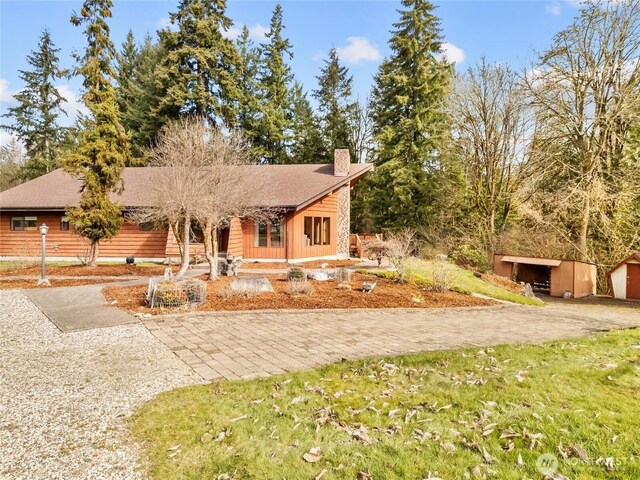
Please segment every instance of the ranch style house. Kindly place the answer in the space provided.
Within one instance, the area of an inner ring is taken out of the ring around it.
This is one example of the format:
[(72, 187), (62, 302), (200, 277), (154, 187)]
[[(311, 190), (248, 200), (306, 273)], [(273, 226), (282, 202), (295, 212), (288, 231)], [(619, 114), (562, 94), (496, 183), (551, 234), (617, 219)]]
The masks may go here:
[[(267, 223), (238, 218), (233, 218), (228, 227), (218, 233), (219, 251), (247, 261), (303, 261), (315, 259), (347, 258), (349, 254), (350, 212), (350, 191), (354, 184), (374, 167), (370, 164), (354, 164), (350, 162), (349, 150), (335, 150), (334, 164), (255, 165), (245, 167), (249, 175), (259, 176), (269, 188), (265, 191), (256, 191), (253, 200), (255, 206), (275, 208), (283, 212), (280, 221)], [(51, 260), (66, 260), (80, 258), (87, 249), (87, 242), (75, 233), (65, 214), (65, 208), (78, 204), (82, 182), (59, 169), (0, 193), (0, 258), (7, 260), (29, 257), (38, 257), (40, 253), (40, 239), (39, 226), (44, 223), (49, 227), (46, 246), (47, 258)], [(153, 177), (161, 167), (127, 167), (123, 175), (124, 190), (119, 194), (112, 194), (112, 199), (121, 205), (125, 221), (118, 234), (111, 239), (100, 242), (100, 259), (104, 261), (123, 261), (128, 256), (134, 256), (137, 261), (169, 261), (179, 257), (179, 248), (171, 229), (150, 224), (134, 224), (127, 220), (126, 214), (128, 210), (146, 206), (145, 194)], [(201, 234), (198, 228), (192, 226), (192, 255), (203, 254)]]

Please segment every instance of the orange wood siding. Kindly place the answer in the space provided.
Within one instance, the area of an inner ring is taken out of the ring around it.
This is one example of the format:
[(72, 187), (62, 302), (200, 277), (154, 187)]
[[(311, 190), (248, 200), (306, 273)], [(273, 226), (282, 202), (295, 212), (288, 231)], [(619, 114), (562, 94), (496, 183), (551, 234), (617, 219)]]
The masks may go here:
[[(289, 259), (311, 258), (316, 257), (335, 256), (337, 253), (337, 219), (338, 205), (337, 192), (333, 192), (322, 199), (312, 204), (304, 209), (294, 213), (288, 223), (290, 234), (288, 238), (289, 254)], [(305, 244), (304, 229), (304, 217), (330, 217), (330, 241), (329, 245), (312, 245), (308, 246)]]
[[(14, 216), (36, 216), (38, 228), (44, 222), (50, 227), (47, 236), (47, 255), (54, 257), (66, 257), (75, 258), (83, 255), (88, 244), (86, 240), (81, 239), (72, 229), (65, 231), (60, 230), (60, 219), (64, 214), (60, 212), (15, 212), (3, 211), (0, 215), (0, 256), (39, 256), (41, 238), (39, 230), (21, 231), (10, 231), (10, 219)], [(100, 249), (99, 253), (101, 257), (125, 257), (129, 255), (145, 258), (164, 258), (167, 235), (167, 231), (140, 231), (138, 225), (125, 222), (116, 236), (110, 240), (100, 242)]]
[(246, 221), (242, 222), (243, 253), (243, 257), (249, 259), (286, 259), (286, 251), (285, 247), (287, 239), (289, 223), (286, 217), (282, 222), (282, 233), (283, 247), (272, 247), (268, 246), (264, 247), (257, 247), (254, 243), (255, 226), (253, 221)]
[(227, 252), (235, 257), (241, 257), (245, 256), (244, 253), (243, 232), (242, 223), (239, 218), (233, 218), (229, 226), (229, 236)]

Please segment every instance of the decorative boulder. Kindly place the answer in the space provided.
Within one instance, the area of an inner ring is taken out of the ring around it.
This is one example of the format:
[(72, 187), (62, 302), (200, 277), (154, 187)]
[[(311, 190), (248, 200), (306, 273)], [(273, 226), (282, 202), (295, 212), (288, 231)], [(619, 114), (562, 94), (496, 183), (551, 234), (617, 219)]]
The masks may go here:
[(237, 292), (250, 293), (273, 292), (273, 288), (269, 280), (263, 277), (251, 277), (247, 278), (236, 278), (230, 285), (230, 289)]
[(326, 281), (330, 279), (330, 271), (316, 270), (308, 273), (308, 277), (314, 280), (319, 281)]

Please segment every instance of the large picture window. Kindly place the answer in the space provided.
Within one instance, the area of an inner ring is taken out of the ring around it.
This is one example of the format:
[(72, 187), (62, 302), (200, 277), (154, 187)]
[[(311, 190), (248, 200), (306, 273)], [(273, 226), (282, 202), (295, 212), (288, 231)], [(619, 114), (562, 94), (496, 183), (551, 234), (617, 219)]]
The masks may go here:
[(264, 222), (255, 222), (254, 245), (256, 247), (267, 247), (268, 243), (268, 224)]
[(25, 217), (11, 217), (11, 222), (10, 226), (12, 231), (20, 231), (37, 230), (37, 217), (33, 216), (27, 216)]
[(304, 217), (304, 238), (305, 246), (310, 246), (331, 245), (331, 217)]
[(254, 222), (254, 247), (281, 247), (284, 245), (283, 234), (283, 224), (279, 221), (273, 221), (273, 223), (263, 222)]
[(282, 226), (280, 222), (270, 224), (270, 247), (280, 247), (283, 245), (282, 238)]

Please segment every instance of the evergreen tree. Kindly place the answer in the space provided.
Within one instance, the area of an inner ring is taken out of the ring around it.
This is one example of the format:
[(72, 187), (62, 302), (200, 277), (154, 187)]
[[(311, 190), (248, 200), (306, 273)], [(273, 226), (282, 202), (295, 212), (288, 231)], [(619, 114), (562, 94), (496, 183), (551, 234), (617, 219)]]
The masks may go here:
[(2, 127), (13, 132), (25, 147), (28, 160), (21, 166), (18, 176), (24, 180), (40, 176), (57, 168), (61, 140), (64, 135), (64, 129), (59, 126), (57, 122), (60, 113), (64, 113), (61, 104), (66, 101), (53, 84), (67, 73), (59, 68), (58, 48), (53, 44), (49, 32), (45, 29), (41, 34), (37, 51), (32, 51), (27, 57), (27, 62), (33, 69), (29, 71), (19, 70), (19, 76), (26, 86), (14, 96), (19, 105), (9, 108), (5, 116), (13, 119), (14, 124)]
[(117, 59), (118, 102), (120, 114), (120, 120), (129, 137), (132, 155), (134, 164), (140, 164), (145, 162), (145, 149), (151, 145), (163, 123), (154, 114), (158, 105), (159, 93), (156, 87), (155, 70), (162, 55), (160, 46), (153, 43), (150, 36), (146, 37), (143, 44), (139, 47), (135, 42), (130, 31)]
[(298, 163), (323, 163), (326, 159), (326, 151), (318, 120), (315, 115), (305, 92), (300, 84), (296, 82), (292, 90), (293, 100), (293, 121), (292, 126), (293, 138), (291, 150), (291, 154), (293, 162)]
[(398, 228), (406, 226), (415, 227), (424, 224), (429, 214), (431, 201), (435, 189), (433, 172), (438, 166), (438, 154), (448, 126), (443, 106), (453, 67), (440, 57), (442, 40), (439, 19), (433, 14), (434, 6), (426, 0), (403, 0), (400, 21), (394, 25), (395, 29), (389, 42), (392, 54), (383, 61), (376, 76), (371, 101), (374, 139), (377, 145), (375, 161), (379, 168), (372, 179), (373, 187), (371, 194), (373, 212), (378, 227)]
[(326, 145), (325, 159), (332, 162), (333, 150), (340, 148), (349, 148), (353, 159), (354, 153), (351, 138), (358, 106), (352, 97), (352, 79), (346, 66), (341, 65), (336, 50), (332, 48), (318, 78), (319, 88), (313, 92), (313, 96), (318, 102), (321, 123)]
[(238, 54), (233, 41), (223, 36), (224, 32), (232, 26), (232, 21), (225, 13), (227, 0), (181, 0), (177, 12), (170, 14), (171, 24), (177, 27), (177, 31), (166, 29), (159, 32), (162, 47), (164, 51), (163, 57), (156, 71), (158, 86), (160, 90), (160, 100), (157, 110), (158, 119), (161, 123), (187, 115), (202, 117), (212, 125), (223, 123), (233, 126), (238, 116), (237, 110), (240, 93), (236, 80), (236, 69), (239, 62)]
[(65, 169), (82, 180), (83, 186), (79, 206), (68, 209), (67, 214), (77, 233), (92, 242), (87, 265), (95, 267), (98, 257), (100, 240), (112, 238), (118, 231), (123, 220), (119, 205), (109, 199), (110, 193), (121, 190), (121, 178), (128, 155), (127, 138), (119, 119), (116, 91), (112, 84), (115, 73), (111, 66), (115, 58), (115, 48), (109, 36), (110, 29), (105, 20), (111, 17), (112, 0), (85, 0), (79, 15), (74, 13), (70, 22), (76, 26), (84, 25), (88, 43), (84, 55), (76, 57), (79, 63), (78, 73), (84, 77), (83, 85), (85, 89), (83, 100), (91, 114), (88, 127), (80, 131), (77, 147), (63, 158)]
[(249, 140), (251, 144), (255, 144), (259, 138), (258, 129), (258, 123), (260, 116), (260, 111), (257, 72), (258, 68), (259, 52), (250, 38), (250, 33), (248, 27), (244, 26), (241, 34), (236, 41), (239, 57), (239, 62), (237, 70), (237, 84), (240, 90), (237, 125), (243, 132), (245, 138)]
[(283, 37), (282, 7), (278, 3), (274, 10), (270, 24), (270, 30), (266, 37), (270, 40), (261, 47), (261, 55), (259, 69), (259, 84), (261, 112), (257, 127), (255, 146), (265, 162), (276, 164), (290, 163), (289, 149), (291, 141), (292, 99), (291, 88), (293, 76), (290, 66), (286, 62), (293, 57), (289, 40)]

